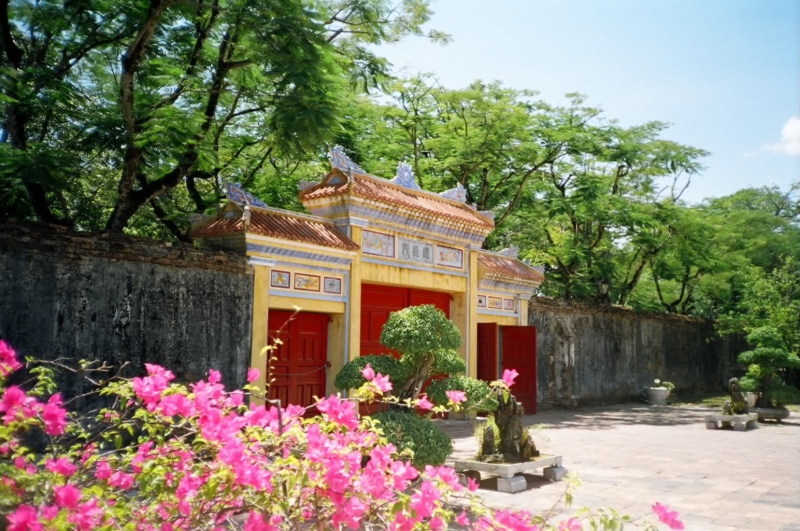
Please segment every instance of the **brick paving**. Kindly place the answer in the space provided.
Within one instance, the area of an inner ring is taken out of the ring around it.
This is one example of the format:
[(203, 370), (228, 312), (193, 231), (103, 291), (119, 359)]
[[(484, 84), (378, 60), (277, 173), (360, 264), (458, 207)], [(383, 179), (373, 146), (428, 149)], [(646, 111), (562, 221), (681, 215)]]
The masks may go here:
[[(776, 531), (800, 531), (800, 415), (794, 413), (781, 424), (761, 423), (759, 429), (745, 432), (706, 429), (702, 416), (711, 409), (695, 407), (650, 406), (639, 404), (588, 408), (572, 411), (551, 411), (525, 417), (526, 425), (544, 424), (544, 428), (534, 438), (542, 453), (563, 455), (565, 467), (579, 475), (582, 484), (574, 493), (573, 508), (556, 507), (556, 513), (570, 514), (580, 507), (610, 507), (636, 518), (650, 514), (650, 506), (657, 501), (667, 504), (680, 512), (688, 530), (730, 531), (745, 530)], [(484, 475), (479, 492), (489, 505), (517, 507), (539, 513), (549, 511), (564, 493), (564, 484), (551, 483), (538, 475), (527, 475), (528, 490), (515, 494), (497, 492), (495, 478)], [(436, 421), (454, 440), (455, 451), (452, 458), (466, 459), (476, 454), (477, 444), (472, 434), (472, 421)]]

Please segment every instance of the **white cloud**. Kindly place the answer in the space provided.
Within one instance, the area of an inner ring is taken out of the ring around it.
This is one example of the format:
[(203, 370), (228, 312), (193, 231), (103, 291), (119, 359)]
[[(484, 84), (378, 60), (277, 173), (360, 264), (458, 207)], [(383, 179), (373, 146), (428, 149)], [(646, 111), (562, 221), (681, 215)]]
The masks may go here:
[(752, 157), (765, 152), (775, 152), (785, 154), (792, 156), (800, 156), (800, 117), (791, 117), (784, 125), (781, 131), (781, 139), (778, 143), (766, 145), (759, 151), (745, 154), (745, 157)]

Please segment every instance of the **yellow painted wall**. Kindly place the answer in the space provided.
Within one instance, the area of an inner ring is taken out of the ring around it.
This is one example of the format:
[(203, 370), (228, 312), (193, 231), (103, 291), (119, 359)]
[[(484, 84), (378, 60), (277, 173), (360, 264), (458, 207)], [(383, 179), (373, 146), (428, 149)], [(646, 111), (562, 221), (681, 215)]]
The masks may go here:
[[(268, 354), (262, 350), (267, 346), (267, 324), (269, 304), (269, 284), (270, 268), (262, 266), (255, 266), (254, 277), (254, 298), (252, 306), (253, 310), (252, 319), (251, 360), (250, 364), (251, 368), (258, 368), (262, 374), (253, 384), (263, 391), (266, 385), (266, 370)], [(255, 400), (258, 404), (263, 404), (263, 400)]]
[(333, 385), (335, 377), (343, 367), (345, 358), (344, 354), (345, 346), (346, 313), (332, 314), (328, 329), (328, 347), (327, 358), (331, 365), (327, 370), (326, 379), (326, 395), (335, 394), (337, 391)]
[(466, 292), (468, 278), (426, 271), (422, 271), (392, 266), (361, 262), (361, 282), (368, 283), (401, 286), (455, 293)]
[(323, 300), (318, 300), (286, 296), (271, 295), (269, 303), (271, 309), (292, 310), (298, 307), (301, 311), (331, 314), (341, 314), (345, 313), (345, 303)]
[(469, 319), (468, 322), (469, 346), (469, 353), (467, 370), (467, 375), (477, 379), (478, 354), (477, 353), (477, 330), (478, 316), (477, 312), (478, 274), (478, 253), (474, 251), (469, 251), (467, 256), (469, 261), (468, 271), (470, 275), (468, 278), (469, 289), (467, 294), (469, 299), (468, 310)]
[(494, 315), (480, 314), (480, 312), (477, 316), (477, 323), (496, 323), (502, 326), (514, 326), (518, 325), (518, 318), (515, 316), (504, 316)]

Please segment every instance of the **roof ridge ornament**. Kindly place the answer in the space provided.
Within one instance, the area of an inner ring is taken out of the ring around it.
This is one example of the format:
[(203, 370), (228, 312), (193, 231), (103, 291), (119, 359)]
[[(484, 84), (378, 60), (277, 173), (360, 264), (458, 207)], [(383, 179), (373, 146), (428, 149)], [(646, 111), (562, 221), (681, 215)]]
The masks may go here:
[(365, 170), (352, 161), (346, 154), (343, 147), (339, 145), (337, 145), (330, 149), (328, 157), (333, 168), (338, 169), (348, 175), (351, 173), (368, 174)]
[(509, 247), (502, 250), (499, 253), (510, 258), (517, 259), (519, 254), (519, 248), (512, 244)]
[(315, 186), (321, 182), (322, 181), (312, 181), (300, 180), (298, 183), (298, 187), (299, 191), (303, 192)]
[(416, 182), (412, 167), (407, 162), (400, 162), (398, 165), (397, 174), (390, 182), (404, 187), (410, 189), (418, 191), (424, 191)]
[(491, 210), (486, 210), (488, 211), (478, 211), (478, 213), (494, 221), (495, 217), (495, 212)]
[(268, 205), (263, 201), (257, 198), (245, 190), (240, 183), (225, 182), (226, 194), (228, 200), (242, 206), (253, 206), (262, 208), (266, 208)]
[(455, 188), (447, 190), (438, 194), (444, 198), (454, 200), (462, 203), (466, 203), (467, 196), (466, 191), (463, 185), (458, 181)]

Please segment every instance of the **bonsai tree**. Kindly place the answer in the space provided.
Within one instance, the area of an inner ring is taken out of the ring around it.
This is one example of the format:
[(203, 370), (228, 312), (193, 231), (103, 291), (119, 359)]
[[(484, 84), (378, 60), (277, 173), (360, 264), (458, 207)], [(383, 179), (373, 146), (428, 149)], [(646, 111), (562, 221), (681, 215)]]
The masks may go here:
[(401, 399), (414, 399), (419, 395), (425, 382), (433, 375), (442, 374), (453, 374), (466, 371), (465, 365), (456, 352), (461, 343), (460, 333), (455, 324), (446, 317), (444, 313), (433, 305), (421, 305), (411, 307), (392, 313), (384, 326), (381, 336), (381, 343), (390, 349), (401, 352), (400, 362), (406, 367), (407, 378), (402, 387), (396, 389), (395, 395)]
[(741, 390), (758, 393), (757, 406), (762, 407), (779, 407), (785, 404), (800, 401), (800, 391), (795, 387), (785, 383), (783, 375), (787, 369), (800, 367), (800, 359), (796, 354), (789, 352), (778, 331), (774, 327), (765, 326), (753, 329), (748, 335), (748, 342), (755, 347), (753, 350), (744, 352), (738, 356), (738, 362), (748, 366), (747, 373), (740, 381)]

